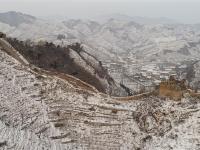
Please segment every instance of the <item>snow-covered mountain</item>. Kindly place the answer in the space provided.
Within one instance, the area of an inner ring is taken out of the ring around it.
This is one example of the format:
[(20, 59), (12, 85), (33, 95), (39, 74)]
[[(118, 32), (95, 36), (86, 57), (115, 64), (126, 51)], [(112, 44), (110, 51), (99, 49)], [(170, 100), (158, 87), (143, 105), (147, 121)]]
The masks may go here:
[[(0, 20), (2, 22), (0, 26), (1, 31), (5, 31), (8, 35), (26, 40), (27, 39), (31, 39), (35, 41), (45, 40), (50, 41), (57, 43), (61, 43), (57, 38), (58, 35), (61, 34), (65, 35), (65, 39), (62, 40), (62, 43), (66, 44), (76, 42), (80, 42), (91, 51), (96, 55), (102, 59), (107, 56), (113, 56), (114, 54), (129, 53), (133, 54), (137, 53), (138, 57), (142, 55), (151, 59), (155, 55), (163, 56), (162, 53), (168, 50), (172, 53), (176, 52), (178, 54), (180, 53), (178, 51), (185, 47), (190, 47), (192, 42), (197, 43), (197, 45), (192, 47), (193, 48), (197, 47), (198, 43), (199, 37), (198, 32), (193, 30), (193, 26), (187, 25), (180, 25), (182, 24), (174, 25), (157, 24), (151, 25), (147, 24), (143, 25), (137, 23), (130, 19), (123, 19), (113, 18), (108, 20), (102, 24), (94, 21), (84, 20), (69, 20), (61, 22), (50, 22), (38, 19), (30, 24), (23, 23), (17, 27), (8, 26), (9, 23), (6, 23)], [(196, 55), (197, 54), (194, 52), (190, 53)]]
[(0, 31), (4, 32), (9, 36), (18, 38), (22, 40), (26, 40), (29, 39), (36, 42), (45, 41), (50, 41), (56, 44), (62, 45), (66, 45), (77, 42), (82, 43), (82, 45), (87, 52), (100, 60), (114, 78), (120, 82), (122, 74), (125, 73), (129, 75), (133, 75), (141, 71), (142, 67), (149, 65), (156, 65), (157, 69), (162, 64), (171, 64), (175, 66), (190, 62), (199, 61), (200, 55), (200, 30), (197, 25), (184, 25), (186, 24), (164, 23), (160, 22), (151, 24), (138, 22), (131, 17), (123, 16), (123, 15), (116, 17), (114, 17), (102, 23), (89, 20), (73, 20), (73, 19), (62, 21), (50, 21), (38, 19), (31, 23), (23, 23), (16, 27), (11, 26), (5, 23), (0, 23)]
[[(107, 71), (108, 70), (103, 67), (101, 62), (95, 57), (84, 50), (79, 43), (72, 44), (65, 47), (57, 46), (52, 43), (45, 42), (36, 44), (29, 41), (24, 42), (18, 40), (14, 38), (4, 37), (15, 49), (19, 53), (25, 57), (29, 63), (48, 71), (54, 72), (55, 74), (59, 73), (65, 76), (65, 74), (73, 76), (88, 84), (93, 86), (100, 92), (114, 96), (126, 96), (130, 95), (127, 90), (127, 89), (122, 86), (114, 81), (112, 77), (111, 78)], [(7, 47), (11, 47), (8, 44)]]
[(200, 104), (199, 98), (195, 97), (191, 97), (186, 93), (180, 102), (173, 101), (167, 98), (163, 99), (156, 95), (152, 95), (147, 98), (140, 96), (139, 100), (129, 96), (129, 101), (125, 101), (126, 98), (113, 98), (98, 92), (92, 87), (75, 78), (68, 75), (64, 78), (58, 74), (54, 74), (50, 71), (46, 71), (33, 65), (15, 49), (4, 39), (0, 38), (0, 131), (0, 149), (21, 150), (34, 150), (36, 149), (41, 150), (92, 149), (118, 149), (125, 150), (129, 149), (158, 150), (175, 150), (179, 149), (184, 150), (189, 149), (198, 150), (200, 143), (199, 136), (200, 138), (200, 124), (199, 120), (200, 112), (199, 108)]

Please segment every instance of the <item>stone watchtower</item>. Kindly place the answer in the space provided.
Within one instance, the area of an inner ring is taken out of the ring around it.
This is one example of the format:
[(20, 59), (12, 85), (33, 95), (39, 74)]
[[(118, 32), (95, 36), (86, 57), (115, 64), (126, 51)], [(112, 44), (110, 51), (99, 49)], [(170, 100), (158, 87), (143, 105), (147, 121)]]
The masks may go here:
[(185, 83), (186, 83), (186, 80), (184, 79), (180, 81), (175, 79), (175, 78), (171, 76), (169, 79), (169, 80), (161, 82), (159, 88), (159, 96), (164, 97), (169, 97), (175, 100), (182, 100), (180, 99), (184, 96), (183, 95), (187, 89), (187, 87)]

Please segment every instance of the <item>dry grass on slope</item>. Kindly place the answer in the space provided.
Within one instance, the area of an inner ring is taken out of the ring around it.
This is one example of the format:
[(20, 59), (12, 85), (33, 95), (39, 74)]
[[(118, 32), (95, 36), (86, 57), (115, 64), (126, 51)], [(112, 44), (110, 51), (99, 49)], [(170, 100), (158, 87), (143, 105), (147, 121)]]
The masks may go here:
[(41, 74), (49, 76), (55, 76), (62, 79), (66, 80), (72, 84), (75, 87), (87, 90), (94, 92), (97, 92), (96, 88), (91, 85), (88, 84), (88, 83), (81, 81), (81, 80), (69, 75), (62, 73), (54, 71), (56, 70), (48, 71), (47, 71), (43, 69), (37, 67), (33, 65), (30, 65), (26, 59), (17, 51), (6, 41), (4, 39), (0, 39), (0, 45), (5, 52), (17, 60), (22, 64), (31, 68), (33, 72), (38, 73), (36, 74)]

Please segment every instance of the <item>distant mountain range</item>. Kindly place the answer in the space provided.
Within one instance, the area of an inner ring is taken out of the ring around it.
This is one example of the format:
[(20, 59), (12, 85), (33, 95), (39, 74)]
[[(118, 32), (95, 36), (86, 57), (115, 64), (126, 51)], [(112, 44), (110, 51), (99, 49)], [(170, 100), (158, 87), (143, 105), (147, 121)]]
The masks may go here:
[(178, 22), (172, 19), (166, 18), (167, 17), (153, 18), (145, 17), (135, 16), (131, 16), (120, 14), (112, 14), (108, 15), (101, 16), (94, 18), (94, 20), (102, 22), (106, 22), (108, 20), (112, 18), (113, 19), (119, 20), (122, 21), (132, 21), (142, 24), (178, 24)]
[(11, 26), (18, 26), (23, 23), (33, 23), (36, 18), (30, 15), (25, 14), (18, 12), (12, 11), (8, 11), (10, 12), (0, 13), (0, 22), (2, 22), (10, 25)]
[[(143, 56), (148, 57), (148, 59), (151, 59), (158, 55), (160, 59), (162, 57), (166, 57), (166, 55), (162, 55), (162, 51), (169, 50), (173, 52), (171, 56), (168, 52), (168, 57), (162, 59), (167, 59), (174, 56), (174, 52), (177, 52), (178, 57), (180, 60), (186, 57), (190, 57), (198, 51), (199, 29), (199, 25), (189, 25), (177, 24), (173, 21), (169, 19), (163, 18), (155, 19), (151, 19), (143, 17), (130, 17), (125, 15), (117, 14), (112, 15), (104, 17), (104, 23), (95, 21), (87, 20), (76, 20), (72, 19), (63, 21), (56, 21), (56, 22), (40, 20), (35, 17), (17, 12), (9, 12), (5, 13), (0, 13), (0, 20), (1, 24), (0, 26), (0, 30), (2, 30), (11, 36), (19, 38), (24, 40), (29, 39), (36, 41), (44, 40), (51, 41), (58, 44), (69, 44), (75, 42), (81, 42), (88, 52), (94, 55), (99, 57), (102, 61), (110, 59), (114, 59), (119, 54), (124, 53), (124, 55), (127, 53), (131, 53), (138, 57)], [(190, 42), (196, 43), (187, 51), (191, 51), (195, 48), (197, 49), (193, 52), (195, 53), (191, 52), (187, 56), (181, 53), (181, 48), (188, 47)], [(62, 41), (58, 40), (57, 35), (62, 34), (66, 37)]]

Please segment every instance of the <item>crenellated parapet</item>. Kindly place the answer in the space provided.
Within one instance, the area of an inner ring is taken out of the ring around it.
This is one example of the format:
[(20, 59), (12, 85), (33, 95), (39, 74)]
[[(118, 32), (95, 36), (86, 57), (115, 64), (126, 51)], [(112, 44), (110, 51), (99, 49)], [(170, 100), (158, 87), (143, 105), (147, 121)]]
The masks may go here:
[(187, 80), (182, 79), (184, 80), (177, 80), (173, 77), (171, 76), (169, 80), (165, 81), (163, 81), (160, 83), (159, 90), (159, 94), (160, 96), (164, 96), (169, 97), (175, 100), (180, 100), (183, 96), (184, 92), (187, 90), (186, 81)]

